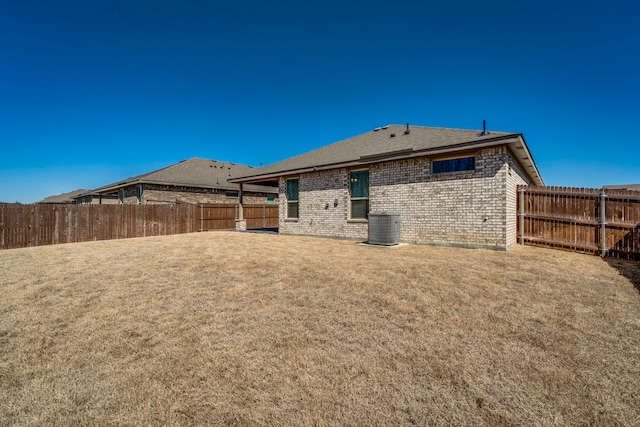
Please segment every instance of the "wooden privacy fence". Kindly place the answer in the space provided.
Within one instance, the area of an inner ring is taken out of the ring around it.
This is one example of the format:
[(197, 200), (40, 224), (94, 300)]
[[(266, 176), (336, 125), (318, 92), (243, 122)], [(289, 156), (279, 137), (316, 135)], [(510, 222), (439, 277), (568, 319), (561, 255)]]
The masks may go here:
[[(235, 221), (239, 216), (239, 205), (212, 204), (210, 205), (200, 205), (200, 231), (227, 229), (235, 229)], [(247, 221), (247, 228), (249, 229), (278, 227), (278, 205), (250, 204), (243, 204), (243, 216)]]
[[(16, 204), (0, 204), (0, 249), (4, 249), (65, 243), (189, 233), (209, 230), (234, 229), (239, 210), (237, 205), (158, 204), (130, 205), (83, 205), (61, 204), (57, 205), (45, 204), (24, 205)], [(273, 227), (278, 225), (278, 205), (245, 205), (244, 211), (248, 228)]]
[(640, 259), (640, 192), (636, 191), (581, 188), (521, 186), (518, 189), (518, 235), (520, 243), (567, 249), (582, 252), (619, 257)]

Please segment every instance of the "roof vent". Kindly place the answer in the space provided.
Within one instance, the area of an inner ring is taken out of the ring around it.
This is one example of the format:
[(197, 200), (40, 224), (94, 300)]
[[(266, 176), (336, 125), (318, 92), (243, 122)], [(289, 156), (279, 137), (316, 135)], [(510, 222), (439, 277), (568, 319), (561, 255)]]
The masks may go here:
[(407, 123), (407, 125), (405, 126), (407, 126), (405, 131), (404, 132), (405, 136), (406, 135), (410, 134), (409, 123)]
[(387, 125), (385, 126), (384, 126), (380, 129), (386, 129), (390, 126)]
[(483, 130), (480, 136), (484, 136), (489, 134), (490, 132), (487, 131), (486, 126), (486, 120), (483, 120)]
[(391, 135), (390, 133), (390, 138), (392, 138), (396, 136), (395, 132), (394, 134), (393, 132)]
[(378, 128), (374, 128), (373, 131), (376, 132), (380, 130), (381, 129), (379, 126)]

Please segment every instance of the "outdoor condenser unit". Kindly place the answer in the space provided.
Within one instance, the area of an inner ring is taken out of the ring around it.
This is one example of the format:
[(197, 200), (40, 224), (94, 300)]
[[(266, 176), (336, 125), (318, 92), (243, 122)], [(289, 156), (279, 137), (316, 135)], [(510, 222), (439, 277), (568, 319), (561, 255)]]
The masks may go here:
[(396, 245), (400, 243), (401, 226), (400, 215), (386, 212), (382, 212), (378, 213), (369, 213), (368, 222), (369, 227), (368, 232), (368, 243), (378, 245)]

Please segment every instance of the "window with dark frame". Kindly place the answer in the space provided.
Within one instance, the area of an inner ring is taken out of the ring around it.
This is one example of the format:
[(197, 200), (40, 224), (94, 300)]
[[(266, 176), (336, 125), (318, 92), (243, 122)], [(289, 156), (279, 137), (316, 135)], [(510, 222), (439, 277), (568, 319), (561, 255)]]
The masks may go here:
[(286, 181), (287, 199), (287, 218), (299, 218), (299, 179), (289, 179)]
[(454, 172), (475, 171), (475, 159), (474, 155), (469, 157), (457, 158), (441, 160), (436, 160), (432, 162), (432, 174), (452, 173)]
[(350, 172), (350, 205), (350, 219), (367, 219), (369, 210), (369, 170), (359, 170)]
[(239, 192), (235, 191), (227, 191), (225, 194), (226, 197), (229, 198), (239, 198)]

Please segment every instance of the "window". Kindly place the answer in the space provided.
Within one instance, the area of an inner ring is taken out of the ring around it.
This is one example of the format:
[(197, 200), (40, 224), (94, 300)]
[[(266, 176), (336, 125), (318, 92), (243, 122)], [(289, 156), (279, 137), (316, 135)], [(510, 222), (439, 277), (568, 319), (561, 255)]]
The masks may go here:
[(239, 192), (233, 191), (227, 191), (225, 194), (227, 198), (239, 198)]
[(440, 160), (433, 161), (432, 166), (432, 174), (448, 173), (466, 171), (471, 171), (475, 170), (475, 157), (471, 156), (472, 157), (456, 158), (452, 159)]
[(143, 193), (143, 189), (142, 185), (141, 185), (137, 187), (137, 195), (138, 203), (142, 203)]
[(275, 195), (273, 194), (268, 194), (267, 197), (267, 204), (274, 204), (275, 202)]
[(286, 181), (287, 189), (287, 218), (299, 218), (299, 179), (290, 179)]
[(350, 187), (351, 209), (350, 215), (351, 219), (366, 219), (369, 211), (369, 170), (350, 171)]
[(120, 189), (118, 193), (118, 197), (120, 201), (120, 202), (124, 202), (125, 193), (124, 189)]

